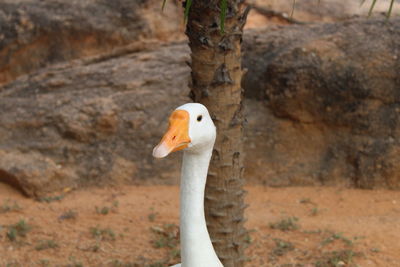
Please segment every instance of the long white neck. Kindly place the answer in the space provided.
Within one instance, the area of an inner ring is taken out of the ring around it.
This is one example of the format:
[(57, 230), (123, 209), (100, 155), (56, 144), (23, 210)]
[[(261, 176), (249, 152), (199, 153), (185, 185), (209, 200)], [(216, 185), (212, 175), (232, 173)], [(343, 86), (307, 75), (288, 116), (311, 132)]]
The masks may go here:
[(212, 148), (198, 153), (193, 153), (189, 151), (184, 151), (181, 180), (180, 203), (180, 226), (182, 267), (223, 267), (215, 252), (210, 239), (206, 224), (204, 210), (204, 195), (208, 168), (212, 152)]

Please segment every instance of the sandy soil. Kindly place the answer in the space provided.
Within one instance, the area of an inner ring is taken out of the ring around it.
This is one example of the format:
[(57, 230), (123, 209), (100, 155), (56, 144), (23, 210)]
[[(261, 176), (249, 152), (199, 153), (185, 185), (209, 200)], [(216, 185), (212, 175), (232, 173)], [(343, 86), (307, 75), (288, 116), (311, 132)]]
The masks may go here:
[[(178, 238), (177, 226), (178, 222), (178, 186), (150, 186), (146, 187), (130, 186), (115, 188), (94, 188), (71, 192), (47, 199), (40, 202), (25, 198), (16, 191), (6, 185), (0, 184), (0, 266), (163, 266), (179, 261), (177, 242)], [(270, 188), (251, 186), (248, 190), (247, 201), (250, 205), (246, 214), (248, 219), (247, 226), (250, 230), (248, 254), (249, 259), (248, 266), (400, 266), (400, 192), (379, 190), (373, 191), (336, 188)]]

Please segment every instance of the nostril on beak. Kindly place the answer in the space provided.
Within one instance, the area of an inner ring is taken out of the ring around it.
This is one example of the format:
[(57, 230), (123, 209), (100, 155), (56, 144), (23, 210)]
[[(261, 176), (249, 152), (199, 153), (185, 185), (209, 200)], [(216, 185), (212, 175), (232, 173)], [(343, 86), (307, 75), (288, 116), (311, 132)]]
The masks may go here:
[(176, 136), (173, 136), (172, 140), (175, 140), (176, 138)]

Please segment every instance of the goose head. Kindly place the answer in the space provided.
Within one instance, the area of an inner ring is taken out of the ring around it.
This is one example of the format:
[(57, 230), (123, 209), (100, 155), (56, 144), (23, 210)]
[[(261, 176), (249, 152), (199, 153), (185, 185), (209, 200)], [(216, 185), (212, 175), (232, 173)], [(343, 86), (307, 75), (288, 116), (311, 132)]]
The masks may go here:
[(161, 158), (165, 157), (172, 152), (183, 150), (195, 153), (200, 153), (203, 151), (211, 149), (214, 144), (216, 136), (216, 128), (211, 118), (207, 109), (204, 105), (196, 103), (188, 103), (177, 108), (169, 117), (169, 126), (167, 131), (164, 135), (160, 142), (153, 150), (153, 156), (157, 158)]

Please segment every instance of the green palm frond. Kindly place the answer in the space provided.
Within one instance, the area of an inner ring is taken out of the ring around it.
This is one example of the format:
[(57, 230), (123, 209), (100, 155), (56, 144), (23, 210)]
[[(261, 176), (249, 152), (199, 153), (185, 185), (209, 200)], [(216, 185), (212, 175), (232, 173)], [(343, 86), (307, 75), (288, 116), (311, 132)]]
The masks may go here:
[[(220, 18), (220, 30), (222, 34), (224, 34), (225, 28), (225, 23), (228, 4), (228, 0), (220, 0), (220, 7), (221, 11)], [(193, 0), (186, 0), (184, 14), (184, 23), (186, 23), (188, 19), (190, 9)], [(391, 0), (389, 8), (386, 15), (388, 19), (391, 15), (394, 7), (395, 0)], [(372, 0), (372, 2), (368, 12), (368, 16), (371, 16), (377, 2), (377, 0)], [(289, 17), (293, 17), (294, 12), (296, 4), (296, 0), (293, 0), (291, 13)], [(161, 9), (164, 10), (166, 3), (167, 0), (163, 0)], [(360, 6), (361, 6), (368, 0), (360, 0)], [(322, 0), (318, 0), (318, 4), (320, 4)]]
[[(386, 15), (388, 17), (386, 18), (391, 18), (390, 17), (392, 13), (395, 1), (396, 0), (391, 0), (390, 3), (390, 5)], [(373, 0), (369, 9), (368, 16), (371, 16), (377, 2), (377, 0)], [(367, 1), (365, 0), (361, 0), (360, 2), (360, 6), (361, 6)]]
[(188, 19), (190, 8), (192, 4), (192, 0), (186, 0), (185, 8), (184, 13), (184, 23), (186, 23)]
[(222, 34), (224, 33), (225, 27), (225, 23), (227, 8), (227, 0), (221, 0), (221, 6), (220, 23), (220, 29)]
[(395, 0), (391, 0), (390, 6), (388, 12), (387, 13), (387, 17), (390, 18), (393, 8)]
[(293, 16), (296, 3), (296, 0), (293, 0), (292, 8), (290, 16), (292, 19)]
[(373, 0), (373, 1), (369, 10), (368, 15), (369, 16), (373, 15), (372, 14), (372, 12), (374, 8), (377, 1), (378, 0)]

